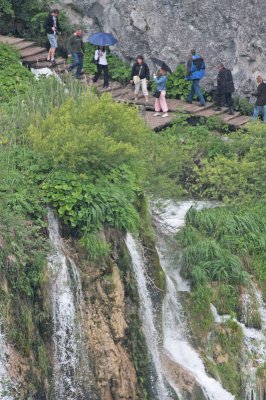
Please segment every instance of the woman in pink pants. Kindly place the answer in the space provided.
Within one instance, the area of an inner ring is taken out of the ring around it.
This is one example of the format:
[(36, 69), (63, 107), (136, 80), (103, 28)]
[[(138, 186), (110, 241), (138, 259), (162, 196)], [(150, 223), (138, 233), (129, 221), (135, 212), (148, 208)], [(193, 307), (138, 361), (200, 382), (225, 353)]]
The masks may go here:
[[(165, 97), (166, 93), (167, 71), (165, 70), (161, 67), (157, 74), (154, 74), (154, 80), (156, 84), (156, 91), (160, 91), (160, 95), (159, 98), (156, 98), (155, 103), (155, 112), (154, 117), (162, 115), (160, 117), (164, 118), (168, 116), (168, 108)], [(160, 113), (162, 110), (163, 114), (161, 115)]]

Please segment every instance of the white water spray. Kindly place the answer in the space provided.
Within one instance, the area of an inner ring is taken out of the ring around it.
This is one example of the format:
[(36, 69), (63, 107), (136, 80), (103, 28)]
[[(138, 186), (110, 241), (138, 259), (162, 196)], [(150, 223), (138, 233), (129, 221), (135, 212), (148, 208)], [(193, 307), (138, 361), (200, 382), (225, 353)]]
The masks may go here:
[(0, 319), (0, 399), (3, 400), (13, 400), (13, 396), (11, 394), (10, 396), (10, 391), (14, 385), (11, 381), (8, 376), (7, 366), (8, 362), (8, 350), (3, 332), (2, 331), (2, 323)]
[(140, 301), (140, 309), (143, 329), (149, 351), (156, 371), (157, 379), (155, 383), (158, 400), (172, 400), (166, 386), (160, 359), (158, 344), (158, 336), (154, 319), (154, 313), (151, 298), (149, 293), (145, 271), (145, 261), (138, 243), (134, 239), (131, 234), (127, 234), (126, 240), (126, 244), (132, 260), (132, 264), (135, 275)]
[[(190, 345), (187, 332), (186, 321), (180, 297), (181, 293), (189, 290), (188, 284), (184, 281), (180, 275), (180, 266), (178, 262), (178, 254), (174, 255), (173, 246), (170, 244), (174, 242), (173, 235), (184, 223), (186, 214), (190, 207), (195, 204), (190, 201), (176, 205), (171, 202), (167, 203), (163, 213), (155, 209), (155, 217), (157, 221), (157, 244), (161, 265), (166, 275), (167, 293), (164, 300), (163, 309), (164, 341), (164, 347), (171, 359), (192, 375), (201, 387), (207, 399), (212, 400), (233, 400), (234, 396), (225, 390), (219, 382), (209, 376), (206, 371), (200, 356), (194, 348)], [(203, 207), (205, 203), (196, 203), (198, 209)]]
[(81, 384), (82, 376), (88, 368), (84, 371), (85, 353), (83, 346), (83, 340), (81, 323), (82, 291), (79, 272), (74, 262), (70, 257), (66, 256), (66, 251), (62, 240), (59, 233), (59, 227), (58, 222), (52, 210), (48, 209), (48, 221), (49, 237), (55, 253), (49, 258), (49, 265), (52, 276), (51, 298), (52, 302), (53, 332), (54, 354), (54, 371), (56, 400), (66, 400), (89, 399), (88, 395), (89, 387), (85, 394)]

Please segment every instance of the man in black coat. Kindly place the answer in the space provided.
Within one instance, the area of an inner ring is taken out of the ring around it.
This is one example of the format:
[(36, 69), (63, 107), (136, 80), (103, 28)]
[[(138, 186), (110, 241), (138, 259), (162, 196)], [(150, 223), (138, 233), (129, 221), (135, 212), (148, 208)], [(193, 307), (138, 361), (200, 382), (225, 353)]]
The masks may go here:
[(224, 97), (229, 109), (228, 112), (231, 116), (232, 115), (234, 114), (233, 107), (233, 103), (232, 94), (235, 90), (231, 71), (229, 69), (225, 68), (223, 63), (219, 63), (217, 67), (219, 72), (218, 71), (217, 81), (216, 102), (216, 107), (213, 109), (216, 111), (220, 111), (221, 109), (222, 101), (223, 97)]
[(50, 47), (47, 58), (48, 61), (51, 61), (52, 65), (56, 65), (55, 58), (55, 53), (58, 46), (57, 45), (57, 36), (60, 32), (60, 27), (58, 19), (59, 14), (59, 10), (54, 8), (46, 18), (44, 25), (50, 45)]

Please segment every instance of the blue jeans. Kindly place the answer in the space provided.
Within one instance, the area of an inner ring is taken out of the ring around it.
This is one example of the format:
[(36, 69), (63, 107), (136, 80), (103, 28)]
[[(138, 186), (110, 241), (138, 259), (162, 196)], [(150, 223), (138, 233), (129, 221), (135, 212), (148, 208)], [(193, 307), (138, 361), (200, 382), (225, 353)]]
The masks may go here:
[(192, 102), (194, 95), (196, 94), (198, 97), (201, 105), (205, 105), (205, 100), (201, 92), (199, 84), (200, 80), (199, 79), (195, 79), (193, 80), (192, 81), (191, 90), (189, 95), (187, 99), (187, 101)]
[(76, 68), (76, 71), (75, 76), (78, 77), (80, 76), (83, 68), (83, 53), (79, 53), (81, 52), (77, 53), (72, 53), (72, 55), (73, 63), (68, 66), (67, 69), (69, 71), (74, 70), (72, 69)]
[(253, 116), (253, 121), (254, 121), (258, 118), (260, 111), (263, 111), (263, 118), (265, 123), (266, 121), (266, 105), (262, 106), (260, 106), (256, 105), (254, 109)]

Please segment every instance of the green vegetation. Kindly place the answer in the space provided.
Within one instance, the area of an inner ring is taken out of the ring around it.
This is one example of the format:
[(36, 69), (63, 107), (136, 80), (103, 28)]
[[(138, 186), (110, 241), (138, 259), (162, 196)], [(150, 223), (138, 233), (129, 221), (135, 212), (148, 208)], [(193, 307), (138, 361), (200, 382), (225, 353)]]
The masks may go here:
[[(190, 91), (191, 85), (191, 81), (187, 80), (186, 79), (186, 68), (185, 64), (181, 64), (176, 67), (176, 68), (174, 72), (168, 76), (167, 85), (167, 96), (170, 98), (176, 98), (181, 100), (185, 100), (188, 96)], [(208, 95), (204, 89), (202, 89), (202, 92), (207, 100), (210, 101), (211, 99), (212, 98)]]
[(10, 49), (11, 48), (0, 43), (0, 102), (6, 102), (11, 100), (13, 96), (26, 92), (29, 82), (33, 80), (33, 76), (30, 71), (26, 70), (20, 63), (20, 59), (17, 53)]
[(241, 354), (243, 339), (243, 335), (241, 327), (236, 322), (229, 320), (224, 324), (214, 329), (211, 339), (211, 357), (216, 363), (216, 370), (222, 382), (223, 386), (235, 396), (237, 400), (241, 400), (241, 374), (239, 374), (241, 362)]

